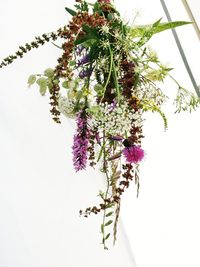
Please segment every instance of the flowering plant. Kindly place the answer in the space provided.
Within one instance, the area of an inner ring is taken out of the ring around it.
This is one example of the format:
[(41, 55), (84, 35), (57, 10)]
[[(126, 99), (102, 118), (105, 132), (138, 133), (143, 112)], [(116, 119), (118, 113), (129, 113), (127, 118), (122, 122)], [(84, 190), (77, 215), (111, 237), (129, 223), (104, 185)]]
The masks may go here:
[(158, 82), (163, 82), (166, 77), (170, 76), (178, 86), (177, 96), (175, 100), (177, 112), (194, 109), (200, 104), (200, 100), (177, 83), (170, 73), (172, 69), (160, 63), (157, 54), (146, 45), (153, 35), (168, 29), (188, 24), (182, 21), (163, 23), (159, 20), (151, 25), (139, 26), (130, 26), (122, 20), (119, 13), (110, 0), (99, 0), (93, 4), (87, 2), (83, 0), (76, 0), (75, 10), (66, 7), (67, 12), (71, 14), (72, 18), (69, 24), (49, 34), (44, 34), (40, 37), (36, 37), (34, 42), (20, 46), (18, 51), (13, 55), (7, 57), (1, 62), (0, 67), (6, 66), (32, 49), (41, 46), (50, 41), (54, 42), (59, 38), (64, 40), (62, 46), (55, 45), (64, 52), (58, 60), (58, 65), (53, 69), (46, 69), (43, 74), (31, 75), (28, 80), (29, 85), (38, 84), (41, 95), (50, 94), (52, 116), (55, 122), (60, 123), (60, 117), (61, 113), (65, 116), (76, 120), (77, 127), (72, 146), (74, 167), (77, 172), (86, 169), (88, 163), (93, 169), (98, 164), (106, 179), (106, 191), (99, 191), (100, 202), (99, 206), (93, 206), (80, 211), (80, 215), (87, 217), (91, 214), (103, 213), (101, 228), (103, 247), (107, 249), (106, 243), (110, 236), (110, 226), (113, 225), (114, 244), (116, 240), (122, 193), (129, 187), (131, 181), (134, 180), (139, 194), (139, 164), (146, 154), (141, 146), (143, 120), (143, 114), (147, 111), (158, 112), (162, 117), (165, 129), (167, 126), (167, 119), (161, 108), (167, 97), (158, 86)]

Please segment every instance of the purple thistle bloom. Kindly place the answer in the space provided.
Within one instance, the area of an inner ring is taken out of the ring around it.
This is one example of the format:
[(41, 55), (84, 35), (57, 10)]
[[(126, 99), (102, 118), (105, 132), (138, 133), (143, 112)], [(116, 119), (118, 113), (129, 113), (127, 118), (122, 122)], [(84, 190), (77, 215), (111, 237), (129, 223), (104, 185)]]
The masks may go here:
[(127, 162), (131, 163), (135, 163), (135, 164), (141, 161), (144, 157), (144, 151), (141, 147), (134, 145), (132, 145), (132, 146), (124, 148), (122, 152), (125, 157)]
[(74, 136), (74, 142), (72, 147), (73, 151), (73, 162), (75, 170), (78, 171), (86, 168), (87, 160), (87, 152), (89, 141), (90, 132), (87, 125), (87, 118), (85, 110), (83, 110), (79, 112), (77, 119), (77, 132)]

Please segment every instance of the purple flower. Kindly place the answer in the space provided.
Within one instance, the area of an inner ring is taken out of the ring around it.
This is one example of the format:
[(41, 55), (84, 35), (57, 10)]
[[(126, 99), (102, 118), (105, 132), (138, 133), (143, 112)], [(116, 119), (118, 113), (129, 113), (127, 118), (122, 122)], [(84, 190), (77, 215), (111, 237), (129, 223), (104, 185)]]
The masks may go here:
[(85, 110), (81, 110), (78, 115), (77, 120), (77, 132), (74, 136), (74, 142), (72, 147), (73, 151), (73, 162), (75, 170), (78, 171), (86, 168), (87, 160), (87, 150), (89, 142), (90, 132), (88, 128), (87, 121), (87, 116)]
[(79, 77), (82, 79), (85, 79), (83, 78), (91, 76), (93, 70), (91, 67), (90, 69), (84, 70), (83, 70), (79, 73)]
[(124, 148), (122, 152), (126, 159), (129, 163), (137, 163), (141, 161), (144, 157), (144, 151), (141, 147), (134, 145), (132, 145), (132, 146)]
[(87, 76), (84, 70), (82, 70), (79, 74), (79, 78), (83, 79)]
[(88, 63), (90, 59), (89, 56), (89, 54), (86, 54), (82, 59), (78, 60), (78, 63), (77, 64), (79, 68), (81, 66)]
[(76, 52), (78, 56), (79, 54), (79, 57), (84, 49), (85, 49), (84, 46), (80, 45), (76, 48)]
[(114, 100), (113, 101), (110, 105), (110, 112), (111, 112), (116, 108), (117, 102), (118, 101)]

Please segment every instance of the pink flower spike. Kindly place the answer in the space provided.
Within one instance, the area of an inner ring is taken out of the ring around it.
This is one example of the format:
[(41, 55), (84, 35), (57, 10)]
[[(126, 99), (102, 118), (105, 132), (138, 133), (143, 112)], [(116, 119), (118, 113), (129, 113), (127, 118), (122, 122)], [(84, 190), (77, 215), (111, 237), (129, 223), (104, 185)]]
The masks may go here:
[(86, 110), (82, 110), (78, 113), (77, 120), (77, 131), (75, 135), (74, 136), (74, 142), (72, 147), (73, 151), (73, 161), (75, 170), (78, 171), (85, 169), (86, 167), (88, 157), (87, 154), (88, 153), (87, 151), (89, 143), (90, 131), (88, 128), (87, 121), (87, 115), (85, 111)]
[(134, 145), (131, 146), (126, 148), (124, 148), (122, 152), (124, 156), (125, 157), (127, 162), (131, 163), (135, 163), (135, 164), (141, 161), (144, 157), (144, 151), (141, 147)]

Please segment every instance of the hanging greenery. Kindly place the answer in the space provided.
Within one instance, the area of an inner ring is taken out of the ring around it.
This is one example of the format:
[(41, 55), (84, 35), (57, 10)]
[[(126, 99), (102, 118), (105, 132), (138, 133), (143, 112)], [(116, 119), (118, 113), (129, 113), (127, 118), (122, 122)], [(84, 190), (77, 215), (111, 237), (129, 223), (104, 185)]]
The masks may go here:
[(114, 244), (117, 237), (117, 226), (119, 217), (121, 200), (123, 194), (133, 180), (137, 187), (137, 194), (139, 194), (139, 165), (145, 155), (141, 144), (143, 136), (142, 129), (144, 119), (143, 114), (148, 111), (157, 112), (163, 120), (165, 129), (167, 129), (167, 119), (162, 110), (162, 105), (168, 98), (158, 86), (168, 76), (172, 78), (178, 86), (177, 96), (175, 100), (176, 112), (195, 109), (200, 103), (200, 99), (177, 83), (170, 73), (172, 69), (162, 64), (157, 55), (147, 44), (153, 35), (172, 28), (188, 24), (188, 22), (181, 21), (166, 23), (162, 23), (160, 19), (151, 25), (139, 26), (131, 26), (122, 20), (119, 13), (110, 0), (99, 0), (93, 4), (80, 0), (76, 0), (75, 9), (65, 8), (72, 17), (69, 23), (55, 32), (36, 37), (34, 41), (19, 47), (18, 51), (4, 59), (0, 64), (1, 68), (10, 64), (17, 58), (21, 58), (32, 49), (38, 48), (48, 42), (55, 42), (58, 38), (63, 40), (62, 46), (55, 45), (62, 49), (63, 54), (58, 60), (58, 65), (54, 68), (46, 69), (43, 74), (31, 75), (28, 79), (28, 85), (38, 84), (41, 96), (49, 94), (53, 120), (57, 123), (61, 122), (60, 118), (62, 114), (68, 118), (75, 119), (77, 124), (72, 147), (73, 161), (74, 167), (77, 172), (85, 169), (89, 165), (94, 169), (98, 163), (98, 167), (104, 173), (106, 181), (106, 189), (98, 191), (100, 202), (98, 206), (92, 206), (80, 211), (80, 215), (87, 217), (92, 214), (103, 214), (101, 229), (103, 247), (107, 250), (107, 242), (111, 235), (111, 225), (113, 229)]

